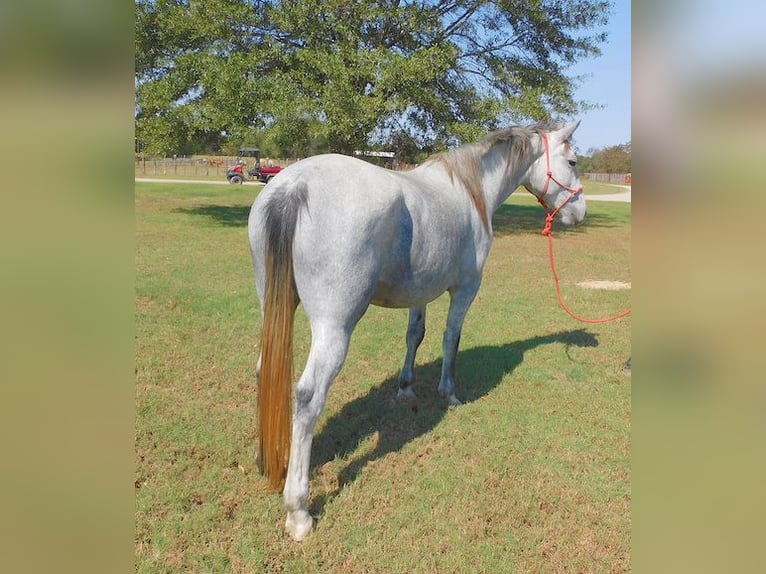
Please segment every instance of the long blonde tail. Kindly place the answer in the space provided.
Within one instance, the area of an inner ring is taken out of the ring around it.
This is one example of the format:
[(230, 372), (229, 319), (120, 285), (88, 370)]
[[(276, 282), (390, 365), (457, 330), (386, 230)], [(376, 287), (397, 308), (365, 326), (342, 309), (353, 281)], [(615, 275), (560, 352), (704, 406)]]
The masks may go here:
[(291, 431), (293, 359), (293, 332), (295, 311), (298, 303), (298, 296), (294, 280), (292, 246), (299, 209), (305, 202), (305, 188), (273, 196), (266, 209), (266, 278), (264, 300), (264, 314), (261, 343), (261, 367), (258, 390), (259, 450), (260, 472), (268, 478), (269, 487), (276, 491), (281, 490), (285, 482), (290, 453)]

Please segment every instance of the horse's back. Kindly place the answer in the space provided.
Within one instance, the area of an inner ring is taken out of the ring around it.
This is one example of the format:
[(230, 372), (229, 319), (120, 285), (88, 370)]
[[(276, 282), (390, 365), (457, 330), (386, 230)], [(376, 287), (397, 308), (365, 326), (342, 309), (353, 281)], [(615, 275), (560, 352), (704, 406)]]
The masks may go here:
[(266, 240), (258, 228), (263, 226), (268, 204), (281, 205), (285, 194), (300, 194), (302, 205), (295, 230), (293, 253), (296, 285), (304, 306), (311, 306), (309, 299), (319, 300), (321, 308), (358, 300), (391, 307), (408, 307), (426, 303), (463, 278), (468, 278), (480, 269), (473, 243), (474, 229), (481, 225), (466, 195), (451, 188), (437, 173), (422, 174), (393, 172), (347, 156), (327, 154), (306, 159), (285, 169), (264, 189), (254, 205), (250, 223), (251, 240), (258, 251)]
[(301, 207), (298, 214), (293, 243), (293, 261), (295, 282), (301, 299), (306, 308), (327, 309), (344, 306), (366, 306), (376, 290), (378, 279), (391, 265), (391, 258), (406, 249), (407, 216), (402, 187), (404, 183), (398, 174), (350, 157), (332, 154), (310, 157), (285, 169), (263, 190), (253, 205), (249, 225), (257, 274), (265, 271), (259, 257), (268, 239), (265, 229), (269, 209), (281, 203), (280, 196), (288, 194), (301, 194)]
[(338, 243), (333, 248), (344, 248), (357, 241), (369, 241), (370, 235), (380, 231), (383, 219), (393, 216), (403, 204), (402, 189), (403, 182), (399, 174), (351, 157), (335, 154), (324, 154), (305, 159), (289, 167), (281, 180), (273, 182), (280, 186), (268, 192), (277, 194), (294, 193), (301, 188), (305, 190), (305, 209), (301, 215), (299, 233), (306, 241)]
[(375, 222), (392, 210), (401, 199), (402, 180), (398, 174), (357, 159), (337, 154), (324, 154), (305, 159), (287, 167), (264, 188), (254, 202), (249, 225), (252, 233), (264, 222), (268, 205), (278, 203), (277, 197), (289, 194), (302, 194), (303, 209), (300, 214), (299, 233), (304, 236), (312, 235), (317, 240), (323, 239), (352, 238), (356, 234), (367, 232)]

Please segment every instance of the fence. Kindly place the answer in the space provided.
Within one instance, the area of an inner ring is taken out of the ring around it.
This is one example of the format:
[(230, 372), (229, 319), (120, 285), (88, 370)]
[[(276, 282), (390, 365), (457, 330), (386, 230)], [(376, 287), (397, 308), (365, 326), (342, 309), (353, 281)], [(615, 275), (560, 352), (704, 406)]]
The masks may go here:
[[(237, 156), (212, 156), (206, 157), (146, 158), (135, 157), (135, 175), (140, 177), (145, 176), (211, 177), (218, 177), (225, 178), (227, 167), (237, 160)], [(298, 160), (292, 159), (283, 159), (261, 158), (261, 166), (276, 165), (286, 166)], [(253, 158), (247, 158), (249, 167)]]
[(632, 177), (630, 173), (613, 174), (601, 173), (584, 173), (580, 175), (584, 179), (616, 184), (628, 184), (632, 183)]
[[(237, 156), (210, 156), (206, 157), (187, 157), (153, 158), (135, 157), (135, 177), (143, 177), (167, 176), (174, 177), (216, 177), (225, 178), (227, 167), (237, 160)], [(261, 158), (261, 166), (278, 165), (284, 167), (296, 162), (297, 158), (280, 159), (272, 158)], [(414, 165), (397, 162), (393, 167), (397, 170), (412, 169)], [(252, 158), (245, 158), (249, 168), (252, 164)]]

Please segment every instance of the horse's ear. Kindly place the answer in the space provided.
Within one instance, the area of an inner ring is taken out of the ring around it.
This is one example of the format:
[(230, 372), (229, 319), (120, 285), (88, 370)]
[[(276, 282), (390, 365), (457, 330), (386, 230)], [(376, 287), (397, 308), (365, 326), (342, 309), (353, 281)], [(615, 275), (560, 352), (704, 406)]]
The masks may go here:
[(551, 134), (554, 138), (561, 142), (568, 141), (573, 133), (580, 125), (580, 119), (575, 123), (570, 124), (557, 131)]

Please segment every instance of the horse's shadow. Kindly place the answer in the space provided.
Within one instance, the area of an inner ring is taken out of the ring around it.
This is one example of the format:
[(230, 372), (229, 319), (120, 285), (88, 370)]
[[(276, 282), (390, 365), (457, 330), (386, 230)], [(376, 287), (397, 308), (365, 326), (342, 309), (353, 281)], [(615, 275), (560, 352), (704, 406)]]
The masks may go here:
[[(441, 369), (441, 359), (417, 367), (415, 389), (418, 400), (399, 403), (394, 399), (398, 388), (398, 376), (392, 376), (366, 394), (345, 405), (339, 412), (328, 419), (314, 439), (313, 444), (312, 468), (315, 470), (337, 457), (344, 459), (352, 455), (363, 441), (377, 432), (377, 443), (373, 449), (348, 461), (339, 473), (337, 488), (314, 497), (310, 506), (310, 513), (315, 516), (321, 515), (326, 504), (339, 495), (346, 484), (352, 483), (367, 464), (399, 450), (410, 441), (434, 429), (447, 411), (445, 401), (436, 391)], [(467, 404), (486, 395), (522, 362), (525, 352), (541, 345), (559, 342), (567, 346), (592, 347), (599, 345), (596, 337), (584, 328), (535, 337), (499, 346), (482, 346), (459, 352), (457, 360), (458, 397)]]

